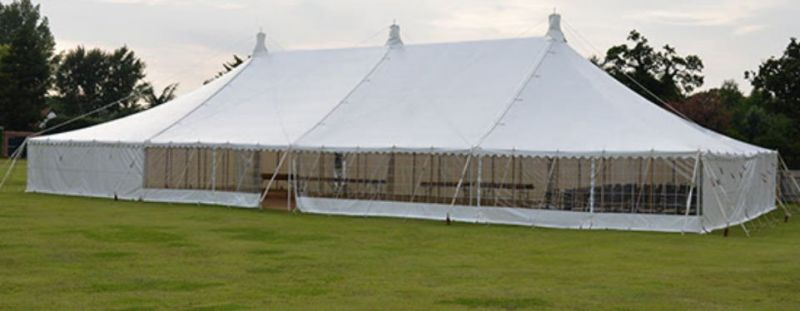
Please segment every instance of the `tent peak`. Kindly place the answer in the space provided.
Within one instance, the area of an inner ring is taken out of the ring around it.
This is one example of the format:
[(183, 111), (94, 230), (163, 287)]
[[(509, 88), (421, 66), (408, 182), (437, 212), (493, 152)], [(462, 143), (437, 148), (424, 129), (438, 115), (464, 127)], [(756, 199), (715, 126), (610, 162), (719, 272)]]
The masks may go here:
[(263, 56), (264, 55), (268, 54), (268, 50), (266, 46), (266, 34), (262, 31), (264, 30), (260, 30), (256, 37), (257, 37), (257, 41), (253, 52), (253, 57)]
[(396, 24), (396, 20), (390, 27), (389, 37), (386, 43), (386, 45), (390, 47), (401, 46), (403, 45), (403, 42), (400, 36), (400, 26)]
[(561, 15), (555, 12), (549, 16), (549, 27), (546, 36), (552, 39), (557, 41), (566, 42), (566, 39), (562, 31), (561, 26)]

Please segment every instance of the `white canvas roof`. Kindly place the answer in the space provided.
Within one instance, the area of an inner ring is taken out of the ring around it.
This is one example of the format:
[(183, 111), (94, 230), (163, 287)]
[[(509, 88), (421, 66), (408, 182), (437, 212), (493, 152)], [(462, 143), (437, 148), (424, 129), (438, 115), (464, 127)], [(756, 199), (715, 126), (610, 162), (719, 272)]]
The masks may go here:
[(161, 106), (115, 121), (76, 131), (38, 138), (33, 142), (88, 142), (189, 145), (224, 145), (238, 148), (332, 150), (450, 152), (471, 150), (486, 153), (510, 153), (536, 155), (644, 154), (649, 153), (690, 155), (700, 151), (722, 154), (752, 154), (770, 151), (731, 139), (702, 128), (654, 105), (619, 83), (573, 50), (565, 41), (555, 16), (545, 37), (416, 45), (403, 45), (395, 25), (387, 47), (339, 49), (272, 53), (263, 48), (263, 34), (252, 58), (236, 70), (200, 89)]

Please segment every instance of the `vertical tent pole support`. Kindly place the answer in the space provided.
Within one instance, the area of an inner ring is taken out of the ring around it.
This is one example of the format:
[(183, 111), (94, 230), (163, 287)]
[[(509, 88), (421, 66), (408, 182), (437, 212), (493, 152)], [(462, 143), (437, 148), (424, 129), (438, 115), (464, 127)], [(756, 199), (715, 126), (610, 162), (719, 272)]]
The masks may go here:
[(596, 176), (596, 160), (593, 156), (591, 159), (590, 186), (590, 192), (589, 201), (590, 213), (594, 214), (595, 206), (595, 198)]
[(688, 223), (691, 205), (692, 199), (693, 194), (696, 186), (697, 186), (696, 181), (701, 157), (699, 151), (695, 158), (695, 162), (691, 179), (690, 189), (688, 195), (686, 203), (685, 217), (683, 229), (681, 231), (682, 236), (685, 233)]
[(216, 191), (216, 187), (217, 167), (217, 148), (216, 146), (212, 148), (212, 160), (211, 181), (211, 191), (214, 192)]
[(794, 186), (795, 190), (800, 194), (800, 186), (795, 179), (793, 175), (791, 175), (791, 171), (790, 171), (788, 166), (781, 156), (779, 154), (778, 158), (784, 170), (788, 175), (789, 173), (789, 178)]
[[(726, 219), (726, 227), (724, 231), (724, 237), (728, 235), (730, 224), (730, 220), (725, 211), (725, 207), (721, 200), (719, 196), (718, 191), (712, 190), (714, 193), (724, 218)], [(714, 180), (718, 180), (717, 176), (709, 166), (705, 165), (703, 166), (705, 170)], [(743, 222), (739, 224), (748, 237), (750, 237), (749, 231)], [(721, 184), (716, 185), (723, 190), (721, 191), (728, 201), (730, 200), (727, 196), (726, 192), (724, 188)]]
[[(461, 176), (458, 182), (452, 199), (450, 205), (450, 209), (451, 211), (456, 202), (461, 188), (463, 184), (465, 176), (470, 164), (472, 158), (472, 154), (471, 152), (468, 156), (464, 166), (461, 173)], [(448, 210), (447, 217), (448, 223), (450, 218), (450, 213)]]
[(481, 206), (481, 192), (482, 170), (482, 158), (480, 155), (478, 158), (477, 171), (478, 169), (476, 180), (477, 185), (476, 186), (477, 191), (476, 196), (476, 205), (479, 209)]
[[(295, 183), (293, 187), (293, 195), (296, 207), (297, 206), (299, 206), (298, 198), (299, 196), (299, 183), (296, 181), (298, 180), (297, 175), (297, 171), (298, 173), (297, 167), (296, 158), (292, 156), (292, 160), (291, 164), (293, 175), (292, 181)], [(290, 210), (294, 211), (293, 210), (290, 204)]]
[(414, 183), (410, 200), (410, 202), (414, 202), (419, 189), (423, 181), (424, 174), (426, 169), (431, 162), (430, 157), (426, 157), (426, 159), (419, 173), (419, 177)]
[(277, 165), (264, 191), (261, 195), (259, 201), (262, 205), (263, 207), (263, 202), (266, 198), (275, 180), (287, 157), (291, 150), (291, 148), (284, 152)]
[[(291, 204), (293, 187), (292, 185), (294, 177), (293, 174), (293, 165), (290, 165), (289, 167), (287, 179), (287, 211), (291, 211)], [(294, 158), (292, 158), (292, 162), (294, 163)]]
[(1, 190), (10, 176), (15, 166), (17, 161), (21, 156), (24, 150), (28, 144), (29, 138), (26, 138), (23, 142), (15, 151), (12, 155), (12, 159), (8, 168), (4, 175), (2, 180), (0, 180), (0, 188)]

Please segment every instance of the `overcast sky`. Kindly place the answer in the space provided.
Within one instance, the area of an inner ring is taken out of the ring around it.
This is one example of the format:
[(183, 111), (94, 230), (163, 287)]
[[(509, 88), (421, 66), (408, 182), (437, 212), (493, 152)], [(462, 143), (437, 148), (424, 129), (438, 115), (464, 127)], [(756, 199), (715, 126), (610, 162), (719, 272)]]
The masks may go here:
[(431, 42), (505, 38), (523, 35), (540, 36), (545, 32), (547, 16), (556, 8), (565, 20), (565, 33), (571, 45), (586, 56), (599, 53), (593, 49), (604, 51), (611, 45), (622, 43), (630, 29), (637, 29), (658, 46), (668, 43), (676, 47), (681, 54), (697, 54), (705, 62), (706, 88), (718, 86), (723, 80), (734, 79), (750, 90), (742, 75), (745, 70), (755, 69), (762, 60), (781, 53), (791, 38), (800, 36), (800, 3), (796, 0), (637, 1), (631, 0), (579, 1), (530, 0), (481, 1), (477, 0), (363, 0), (38, 0), (49, 19), (59, 50), (70, 49), (78, 45), (108, 49), (129, 45), (148, 65), (148, 78), (161, 88), (171, 82), (180, 82), (180, 94), (196, 88), (222, 68), (220, 64), (234, 54), (247, 55), (251, 51), (259, 28), (263, 28), (269, 38), (269, 49), (284, 50), (381, 45), (385, 40), (389, 26), (395, 18), (402, 28), (402, 35), (406, 44)]

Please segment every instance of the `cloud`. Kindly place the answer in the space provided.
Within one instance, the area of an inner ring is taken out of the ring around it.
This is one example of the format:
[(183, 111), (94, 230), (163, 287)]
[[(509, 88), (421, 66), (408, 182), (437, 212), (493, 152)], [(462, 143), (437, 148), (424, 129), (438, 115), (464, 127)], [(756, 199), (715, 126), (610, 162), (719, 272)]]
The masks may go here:
[(226, 1), (204, 0), (92, 0), (96, 2), (116, 4), (133, 5), (158, 6), (159, 5), (186, 6), (193, 5), (191, 6), (203, 5), (217, 9), (228, 10), (238, 10), (245, 9), (247, 6), (239, 1), (232, 1), (230, 0)]
[(626, 16), (628, 19), (647, 22), (659, 23), (682, 26), (738, 26), (751, 19), (762, 11), (768, 9), (776, 7), (784, 2), (781, 0), (764, 0), (760, 1), (738, 0), (731, 0), (731, 1), (708, 3), (705, 4), (701, 1), (691, 2), (683, 6), (677, 5), (674, 9), (664, 10), (663, 9), (642, 11)]

